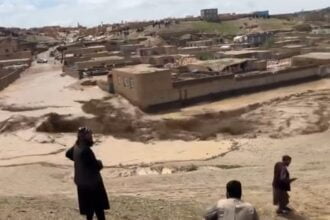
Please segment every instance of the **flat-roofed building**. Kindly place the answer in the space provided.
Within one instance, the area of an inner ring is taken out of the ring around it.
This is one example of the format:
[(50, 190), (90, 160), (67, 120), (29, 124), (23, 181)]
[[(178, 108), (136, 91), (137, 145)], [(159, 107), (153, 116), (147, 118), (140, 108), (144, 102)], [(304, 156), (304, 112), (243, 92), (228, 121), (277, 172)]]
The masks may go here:
[(324, 52), (316, 52), (312, 53), (309, 53), (301, 55), (296, 56), (292, 58), (292, 65), (296, 66), (300, 66), (319, 65), (330, 65), (330, 53)]
[(172, 46), (168, 45), (169, 46), (152, 47), (148, 48), (142, 48), (138, 49), (138, 54), (142, 63), (149, 64), (156, 63), (154, 64), (159, 65), (161, 63), (165, 63), (174, 59), (175, 55), (179, 54), (178, 53), (178, 50), (176, 46)]
[(254, 59), (249, 59), (227, 58), (223, 58), (225, 59), (220, 59), (203, 61), (199, 61), (192, 64), (187, 65), (188, 69), (192, 72), (218, 72), (233, 73), (237, 73), (253, 71), (261, 71), (266, 69), (267, 67), (267, 62)]
[(3, 37), (5, 38), (0, 38), (0, 56), (5, 55), (7, 55), (15, 53), (17, 50), (18, 52), (18, 45), (17, 41), (13, 39), (10, 37)]
[(177, 58), (180, 56), (177, 55), (160, 55), (156, 56), (152, 56), (149, 58), (149, 62), (148, 63), (156, 66), (161, 67), (165, 65), (166, 64), (171, 63), (175, 63)]
[(102, 68), (111, 68), (114, 66), (120, 66), (139, 63), (139, 59), (136, 57), (132, 57), (131, 59), (127, 59), (123, 57), (119, 56), (111, 56), (109, 57), (99, 57), (91, 59), (86, 61), (76, 62), (75, 64), (76, 68), (78, 71), (87, 69)]
[(157, 55), (162, 55), (166, 54), (168, 55), (173, 54), (177, 54), (178, 52), (177, 47), (175, 46), (168, 45), (166, 46), (154, 47), (146, 48), (142, 48), (138, 49), (138, 55), (142, 57), (145, 57)]
[(249, 58), (266, 59), (271, 59), (272, 54), (270, 51), (266, 50), (230, 50), (232, 51), (217, 52), (216, 55), (217, 58)]
[(74, 54), (75, 57), (80, 57), (85, 55), (86, 54), (94, 53), (107, 52), (106, 47), (103, 45), (95, 45), (97, 46), (84, 47), (72, 48), (65, 51), (65, 54)]
[(194, 41), (190, 41), (186, 43), (187, 47), (199, 47), (206, 46), (210, 46), (214, 45), (214, 41), (210, 39), (211, 40), (204, 40)]
[[(193, 64), (190, 64), (175, 71), (163, 68), (157, 68), (147, 64), (144, 64), (114, 69), (112, 73), (114, 89), (115, 93), (120, 94), (139, 107), (143, 110), (150, 111), (158, 110), (161, 108), (169, 108), (173, 104), (176, 106), (204, 100), (234, 93), (265, 88), (271, 88), (275, 86), (282, 86), (288, 83), (305, 81), (325, 76), (330, 74), (330, 65), (293, 66), (282, 68), (266, 69), (266, 62), (250, 59), (223, 59), (212, 61), (200, 61)], [(322, 59), (326, 60), (330, 58), (323, 54)]]
[(141, 44), (123, 44), (125, 45), (121, 45), (120, 48), (121, 53), (125, 56), (129, 56), (133, 54), (136, 54), (138, 49), (142, 48), (145, 46)]
[(252, 12), (252, 16), (256, 18), (270, 18), (270, 14), (268, 10), (264, 10), (266, 11), (258, 11)]
[(105, 51), (101, 51), (103, 52), (91, 53), (84, 54), (81, 56), (76, 56), (73, 54), (65, 54), (64, 57), (64, 65), (72, 65), (77, 62), (86, 61), (90, 60), (94, 58), (102, 57), (119, 56), (120, 54), (121, 53), (116, 54), (111, 52)]
[(191, 54), (193, 55), (206, 52), (209, 52), (210, 48), (206, 46), (201, 46), (203, 47), (184, 47), (178, 48), (178, 53), (181, 54)]
[(201, 17), (203, 20), (210, 21), (217, 21), (219, 20), (218, 9), (216, 8), (213, 8), (209, 9), (202, 9), (201, 12)]
[(113, 77), (114, 89), (116, 93), (120, 94), (130, 100), (134, 104), (138, 106), (144, 110), (150, 106), (165, 103), (176, 98), (170, 97), (173, 91), (172, 83), (171, 74), (170, 70), (161, 68), (157, 68), (152, 66), (148, 64), (141, 64), (139, 65), (132, 66), (116, 69), (112, 71)]
[(266, 41), (271, 39), (274, 35), (272, 32), (260, 32), (258, 33), (252, 33), (240, 36), (236, 36), (234, 39), (234, 43), (239, 44), (243, 46), (252, 47), (259, 46), (265, 43)]
[(19, 45), (18, 40), (14, 39), (11, 37), (4, 37), (0, 38), (0, 60), (5, 60), (24, 59), (31, 59), (32, 57), (31, 51), (29, 50), (21, 50)]

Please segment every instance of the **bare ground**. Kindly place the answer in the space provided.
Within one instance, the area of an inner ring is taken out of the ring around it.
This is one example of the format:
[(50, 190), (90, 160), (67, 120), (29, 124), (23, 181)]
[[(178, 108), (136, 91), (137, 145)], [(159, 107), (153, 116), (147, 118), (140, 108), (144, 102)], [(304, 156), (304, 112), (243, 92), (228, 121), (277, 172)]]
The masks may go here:
[[(151, 199), (138, 198), (134, 197), (123, 196), (121, 197), (111, 197), (111, 210), (105, 214), (108, 219), (120, 220), (125, 219), (151, 219), (155, 220), (168, 219), (200, 219), (200, 213), (202, 213), (202, 209), (199, 204), (188, 201), (179, 201), (171, 202), (159, 199), (155, 200)], [(84, 219), (84, 218), (80, 216), (79, 211), (76, 207), (76, 202), (74, 199), (61, 196), (53, 195), (51, 198), (47, 197), (4, 197), (0, 198), (0, 219), (22, 219), (26, 220), (45, 219), (61, 220)]]

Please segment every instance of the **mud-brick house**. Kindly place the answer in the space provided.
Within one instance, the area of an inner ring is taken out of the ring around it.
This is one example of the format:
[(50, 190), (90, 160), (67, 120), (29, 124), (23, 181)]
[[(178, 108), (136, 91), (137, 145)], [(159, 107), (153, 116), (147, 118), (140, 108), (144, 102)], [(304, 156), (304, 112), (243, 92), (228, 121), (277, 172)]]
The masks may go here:
[(3, 56), (15, 53), (18, 49), (18, 42), (12, 38), (10, 37), (3, 37), (1, 38), (0, 39), (0, 56)]

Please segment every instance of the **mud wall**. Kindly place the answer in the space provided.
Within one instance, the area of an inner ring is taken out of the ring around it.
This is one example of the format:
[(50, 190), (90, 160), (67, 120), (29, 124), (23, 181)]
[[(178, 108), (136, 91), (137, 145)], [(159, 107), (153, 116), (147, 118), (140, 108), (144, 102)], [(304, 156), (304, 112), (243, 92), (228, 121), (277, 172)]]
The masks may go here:
[(238, 80), (234, 78), (226, 79), (221, 79), (194, 85), (181, 87), (179, 90), (184, 90), (184, 94), (183, 99), (195, 98), (195, 97), (215, 94), (223, 92), (227, 93), (233, 91), (250, 88), (269, 85), (303, 78), (306, 78), (318, 75), (318, 67), (310, 67), (312, 68), (287, 70), (279, 72), (267, 74), (268, 75), (262, 75), (255, 77), (244, 77)]
[(65, 59), (64, 57), (64, 61), (65, 65), (71, 65), (77, 62), (87, 61), (91, 59), (87, 57), (66, 57)]
[(30, 59), (32, 58), (32, 54), (31, 51), (17, 51), (19, 52), (15, 52), (10, 54), (0, 55), (0, 60), (4, 60), (17, 59), (26, 59), (24, 58)]
[(172, 86), (171, 73), (167, 70), (155, 72), (151, 74), (134, 74), (123, 72), (119, 70), (113, 70), (113, 76), (114, 84), (116, 93), (121, 94), (129, 100), (134, 104), (142, 108), (142, 109), (147, 107), (151, 105), (160, 104), (174, 101), (178, 99), (176, 90)]
[(106, 48), (103, 46), (100, 46), (96, 47), (92, 47), (80, 48), (76, 48), (70, 49), (66, 51), (65, 50), (65, 54), (73, 54), (78, 55), (82, 54), (80, 55), (91, 53), (95, 53), (102, 52), (106, 51)]
[[(148, 107), (143, 106), (143, 110), (152, 111), (157, 110), (157, 107), (163, 108), (167, 106), (180, 104), (192, 103), (224, 96), (229, 96), (233, 94), (249, 91), (286, 85), (290, 83), (295, 83), (320, 77), (320, 71), (319, 67), (311, 67), (307, 68), (297, 68), (288, 70), (284, 70), (273, 73), (269, 72), (269, 73), (257, 76), (252, 76), (240, 77), (239, 79), (233, 78), (227, 78), (215, 79), (207, 81), (201, 81), (200, 83), (188, 84), (182, 84), (181, 86), (177, 86), (172, 89), (167, 91), (167, 94), (157, 94), (157, 90), (148, 95), (156, 98), (150, 100)], [(156, 100), (158, 96), (164, 98)], [(328, 69), (324, 68), (323, 72), (328, 71)], [(164, 102), (160, 104), (162, 99)], [(169, 100), (166, 104), (165, 100)], [(152, 100), (154, 104), (153, 107)]]
[(187, 46), (190, 47), (200, 47), (207, 46), (211, 46), (215, 43), (211, 40), (205, 40), (201, 41), (193, 41), (187, 42)]
[(69, 66), (63, 65), (62, 70), (62, 72), (73, 77), (78, 78), (79, 76), (79, 72), (78, 70), (73, 67), (75, 66)]
[(27, 68), (20, 68), (22, 69), (18, 69), (8, 73), (2, 74), (0, 72), (0, 91), (4, 89), (17, 79), (20, 77), (21, 72), (22, 72)]
[(326, 65), (324, 65), (319, 68), (319, 75), (322, 77), (329, 77), (330, 75), (330, 64)]
[(0, 63), (0, 67), (15, 65), (21, 65), (26, 64), (30, 66), (32, 61), (31, 59), (17, 59), (13, 60), (1, 60)]
[[(124, 96), (134, 104), (145, 110), (151, 109), (155, 106), (164, 105), (169, 105), (174, 103), (183, 104), (188, 103), (192, 100), (198, 100), (202, 101), (205, 99), (215, 98), (224, 95), (229, 95), (244, 91), (253, 90), (263, 88), (268, 88), (276, 86), (282, 86), (290, 83), (294, 83), (314, 78), (320, 77), (321, 70), (319, 66), (311, 66), (306, 68), (296, 67), (275, 72), (258, 72), (254, 74), (247, 73), (245, 74), (236, 74), (237, 78), (232, 75), (223, 77), (206, 78), (202, 79), (173, 83), (171, 79), (171, 75), (169, 71), (162, 71), (151, 74), (136, 74), (124, 73), (116, 70), (113, 72), (115, 89), (116, 92)], [(322, 71), (327, 73), (329, 67), (324, 67)]]
[[(92, 58), (103, 57), (108, 57), (113, 56), (112, 54), (106, 51), (102, 51), (104, 52), (94, 53), (83, 54), (83, 56), (79, 56), (65, 57), (64, 60), (65, 64), (68, 65), (75, 64), (73, 63), (79, 62), (91, 60)], [(119, 55), (121, 55), (120, 53)]]
[(123, 57), (113, 57), (115, 58), (111, 58), (102, 60), (91, 60), (79, 62), (76, 62), (75, 65), (78, 70), (88, 69), (92, 68), (108, 66), (116, 65), (120, 65), (129, 64), (130, 61), (125, 60)]
[(305, 57), (293, 57), (292, 60), (292, 64), (296, 66), (300, 66), (313, 65), (325, 65), (329, 63), (330, 61), (330, 59), (321, 59)]
[(192, 55), (197, 55), (205, 53), (210, 53), (212, 54), (217, 52), (218, 50), (216, 48), (202, 47), (185, 47), (183, 48), (179, 48), (178, 51), (179, 54)]

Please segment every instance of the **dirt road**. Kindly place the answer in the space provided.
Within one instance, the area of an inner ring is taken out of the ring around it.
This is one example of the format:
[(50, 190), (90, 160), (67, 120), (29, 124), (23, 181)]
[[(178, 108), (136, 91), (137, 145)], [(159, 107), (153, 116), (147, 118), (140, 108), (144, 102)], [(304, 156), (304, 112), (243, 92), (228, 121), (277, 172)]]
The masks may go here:
[[(75, 199), (76, 193), (72, 180), (72, 164), (64, 158), (64, 152), (75, 141), (75, 134), (70, 132), (82, 121), (90, 126), (99, 127), (98, 120), (102, 117), (103, 127), (111, 127), (116, 129), (100, 129), (96, 136), (97, 144), (94, 150), (106, 165), (103, 174), (113, 208), (107, 215), (112, 219), (200, 219), (206, 208), (225, 196), (225, 185), (228, 180), (237, 179), (242, 181), (244, 189), (244, 199), (255, 205), (263, 220), (284, 219), (308, 219), (321, 220), (330, 219), (329, 187), (330, 183), (329, 110), (330, 84), (328, 79), (292, 87), (285, 88), (233, 98), (213, 103), (206, 103), (171, 113), (156, 115), (146, 115), (116, 96), (110, 96), (95, 86), (82, 86), (74, 79), (68, 76), (61, 76), (61, 66), (50, 59), (48, 64), (34, 64), (12, 85), (0, 93), (0, 219), (80, 219)], [(278, 161), (283, 154), (289, 154), (294, 158), (290, 172), (299, 179), (293, 186), (291, 200), (296, 212), (287, 218), (276, 216), (272, 202), (271, 182), (274, 163)], [(92, 99), (97, 100), (95, 105), (90, 105)], [(46, 132), (36, 132), (42, 128)]]

